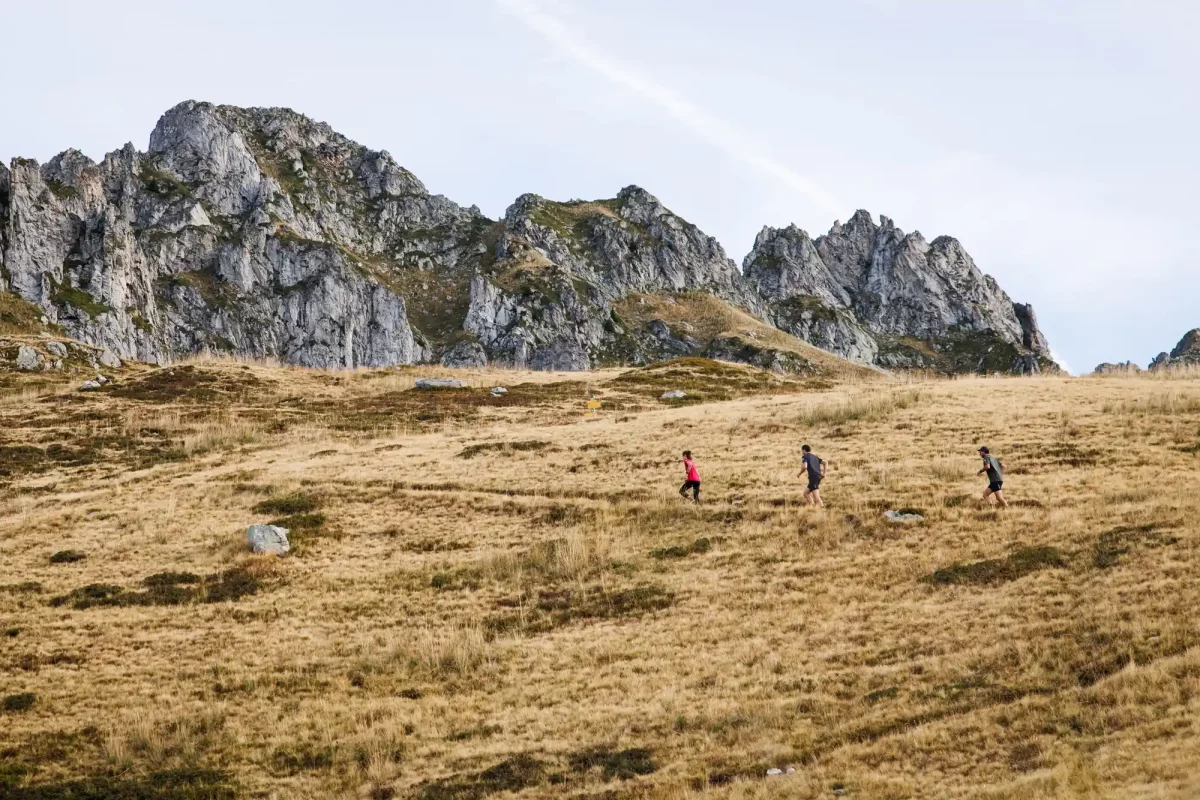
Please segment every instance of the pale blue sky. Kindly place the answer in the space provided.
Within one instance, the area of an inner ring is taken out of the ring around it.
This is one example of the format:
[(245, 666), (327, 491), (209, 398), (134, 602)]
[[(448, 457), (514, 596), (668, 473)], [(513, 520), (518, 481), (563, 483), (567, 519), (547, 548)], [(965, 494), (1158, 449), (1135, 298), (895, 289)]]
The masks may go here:
[(761, 226), (797, 223), (815, 236), (859, 207), (892, 217), (902, 229), (957, 236), (1016, 301), (1032, 302), (1056, 352), (1078, 372), (1106, 359), (1145, 362), (1200, 322), (1200, 258), (1197, 133), (1200, 5), (1185, 2), (884, 0), (825, 2), (680, 0), (493, 0), (188, 3), (44, 0), (4, 4), (6, 75), (0, 99), (0, 158), (46, 158), (71, 145), (96, 158), (130, 140), (142, 149), (159, 114), (182, 99), (293, 107), (376, 149), (387, 149), (434, 191), (498, 217), (516, 196), (529, 190), (557, 199), (606, 197), (635, 182), (719, 239), (739, 264)]

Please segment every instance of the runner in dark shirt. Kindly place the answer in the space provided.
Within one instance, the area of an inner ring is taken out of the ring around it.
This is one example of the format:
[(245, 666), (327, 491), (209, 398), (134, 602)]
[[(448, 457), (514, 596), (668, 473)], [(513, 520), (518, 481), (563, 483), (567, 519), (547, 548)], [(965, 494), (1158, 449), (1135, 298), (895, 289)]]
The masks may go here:
[(1007, 507), (1008, 503), (1003, 495), (1002, 489), (1004, 477), (1003, 472), (1003, 464), (999, 458), (990, 455), (989, 447), (983, 446), (978, 451), (983, 461), (982, 469), (976, 475), (987, 474), (989, 482), (988, 488), (984, 492), (980, 501), (985, 504), (991, 504), (991, 496), (994, 495), (996, 500), (1001, 507)]
[(807, 474), (808, 484), (804, 496), (807, 503), (812, 505), (824, 506), (819, 491), (820, 483), (824, 476), (825, 462), (813, 453), (809, 445), (805, 444), (802, 448), (803, 455), (802, 460), (803, 466)]

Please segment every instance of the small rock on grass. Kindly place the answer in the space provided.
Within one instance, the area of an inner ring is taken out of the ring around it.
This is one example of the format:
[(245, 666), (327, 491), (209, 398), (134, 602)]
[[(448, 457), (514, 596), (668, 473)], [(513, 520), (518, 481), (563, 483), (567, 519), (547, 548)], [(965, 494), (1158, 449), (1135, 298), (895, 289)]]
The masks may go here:
[(687, 397), (686, 393), (680, 390), (672, 390), (662, 394), (660, 399), (681, 399)]
[(911, 513), (904, 513), (894, 510), (889, 510), (883, 513), (887, 521), (901, 523), (915, 521), (921, 521), (925, 518), (921, 514)]
[(102, 384), (95, 380), (89, 380), (80, 385), (79, 391), (93, 391), (101, 388)]
[(247, 530), (247, 540), (253, 553), (266, 553), (278, 555), (286, 554), (290, 549), (290, 544), (287, 537), (288, 529), (272, 525), (257, 524), (249, 526)]

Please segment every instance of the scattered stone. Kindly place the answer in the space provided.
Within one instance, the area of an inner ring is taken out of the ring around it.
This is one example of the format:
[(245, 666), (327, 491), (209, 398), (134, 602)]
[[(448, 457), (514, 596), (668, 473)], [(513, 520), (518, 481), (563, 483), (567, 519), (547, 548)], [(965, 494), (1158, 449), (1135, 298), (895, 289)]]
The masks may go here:
[(783, 774), (782, 770), (778, 768), (771, 768), (766, 771), (766, 776), (777, 776)]
[(66, 358), (68, 354), (67, 348), (64, 343), (56, 341), (51, 341), (46, 344), (47, 351), (59, 358)]
[(16, 365), (18, 369), (25, 371), (32, 371), (40, 368), (40, 359), (36, 350), (28, 345), (20, 345), (16, 358)]
[(687, 397), (686, 393), (680, 390), (672, 390), (662, 394), (660, 399), (681, 399)]
[(120, 358), (107, 347), (101, 353), (99, 357), (99, 363), (103, 366), (107, 367), (111, 369), (116, 369), (122, 367), (122, 362)]
[(423, 390), (430, 390), (453, 389), (468, 388), (468, 384), (464, 381), (455, 379), (427, 378), (423, 378), (416, 381), (415, 388)]
[(105, 376), (101, 374), (97, 374), (96, 381), (101, 385), (109, 383), (110, 379)]
[(924, 519), (923, 515), (915, 513), (904, 513), (900, 511), (893, 510), (889, 510), (883, 513), (885, 517), (888, 521), (896, 523), (905, 523), (913, 521), (921, 521)]
[(504, 387), (498, 386), (491, 389), (491, 394), (494, 396), (501, 396), (507, 394), (508, 390)]
[(288, 529), (272, 525), (262, 524), (250, 525), (247, 531), (247, 540), (253, 552), (280, 555), (286, 554), (291, 548), (287, 537)]
[(79, 391), (91, 391), (98, 390), (103, 387), (97, 380), (89, 380), (80, 385)]

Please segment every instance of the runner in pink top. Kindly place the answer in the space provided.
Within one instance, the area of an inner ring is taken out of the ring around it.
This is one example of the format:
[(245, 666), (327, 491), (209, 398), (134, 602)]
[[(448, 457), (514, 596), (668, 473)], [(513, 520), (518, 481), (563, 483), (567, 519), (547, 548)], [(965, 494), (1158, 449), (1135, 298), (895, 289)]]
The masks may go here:
[[(684, 464), (686, 472), (686, 479), (680, 489), (680, 495), (692, 502), (698, 502), (700, 491), (700, 477), (690, 450), (683, 452)], [(687, 498), (687, 492), (691, 488), (693, 492), (693, 497)]]

